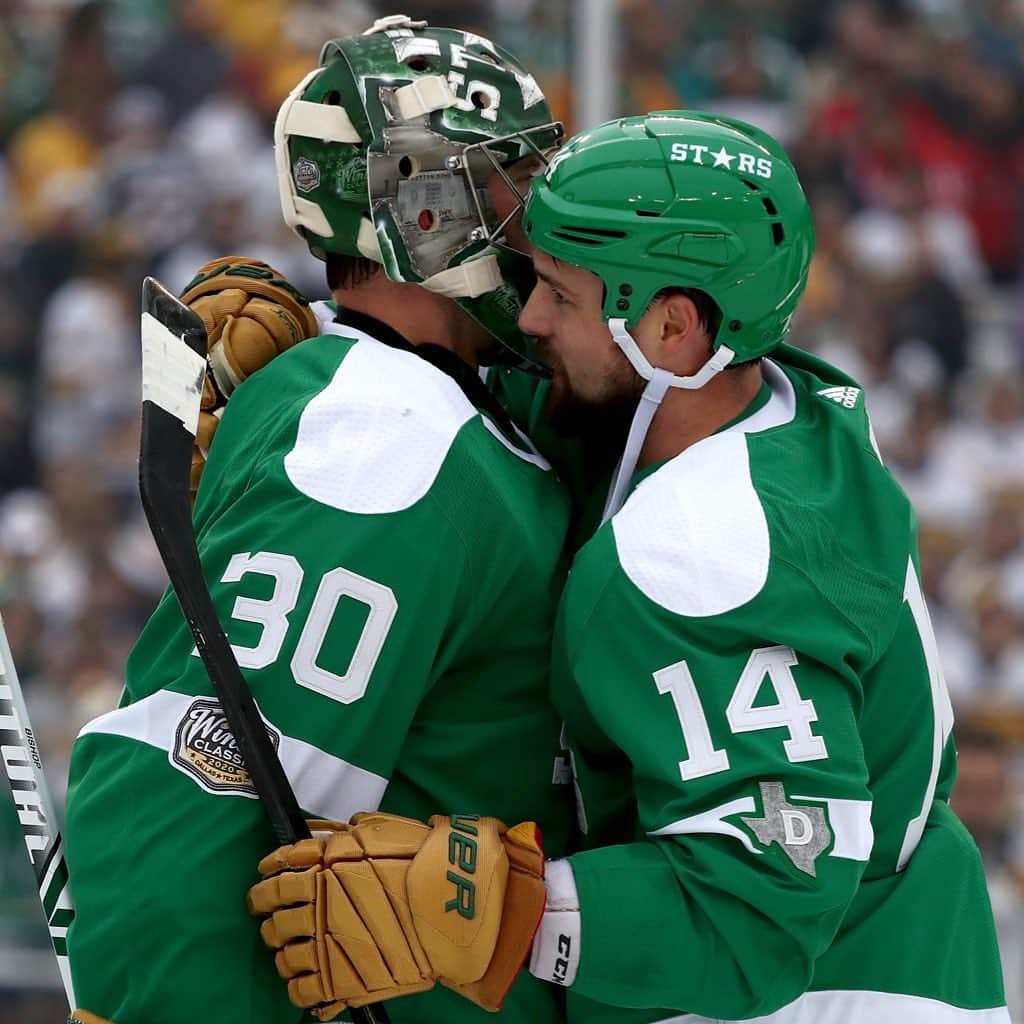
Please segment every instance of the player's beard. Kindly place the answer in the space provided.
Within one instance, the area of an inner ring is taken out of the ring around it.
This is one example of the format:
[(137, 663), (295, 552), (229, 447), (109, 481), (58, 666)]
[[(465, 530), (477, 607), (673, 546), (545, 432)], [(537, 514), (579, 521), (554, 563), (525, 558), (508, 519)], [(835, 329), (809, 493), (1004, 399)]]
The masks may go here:
[(627, 364), (616, 371), (610, 371), (602, 391), (602, 397), (593, 399), (579, 394), (573, 387), (564, 366), (547, 350), (544, 360), (552, 365), (553, 377), (545, 402), (544, 417), (551, 429), (562, 436), (585, 438), (589, 449), (619, 453), (624, 446), (631, 422), (644, 387), (644, 380)]

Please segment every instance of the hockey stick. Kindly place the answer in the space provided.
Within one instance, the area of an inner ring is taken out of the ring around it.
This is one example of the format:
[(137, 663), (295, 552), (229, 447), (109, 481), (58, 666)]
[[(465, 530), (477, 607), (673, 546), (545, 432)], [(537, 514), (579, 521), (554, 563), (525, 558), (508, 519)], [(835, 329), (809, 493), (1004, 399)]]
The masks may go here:
[[(235, 738), (256, 791), (280, 845), (292, 844), (311, 833), (216, 613), (204, 576), (193, 531), (189, 486), (192, 451), (197, 432), (208, 336), (200, 317), (154, 279), (147, 276), (143, 286), (142, 342), (143, 346), (143, 407), (139, 475), (143, 508), (153, 536), (201, 658)], [(388, 1024), (388, 1016), (378, 1005), (350, 1010), (355, 1024)]]
[(67, 928), (75, 916), (68, 883), (68, 873), (56, 816), (4, 627), (0, 618), (0, 750), (12, 792), (28, 853), (36, 879), (40, 898), (69, 1007), (73, 1011), (76, 1007), (66, 943)]

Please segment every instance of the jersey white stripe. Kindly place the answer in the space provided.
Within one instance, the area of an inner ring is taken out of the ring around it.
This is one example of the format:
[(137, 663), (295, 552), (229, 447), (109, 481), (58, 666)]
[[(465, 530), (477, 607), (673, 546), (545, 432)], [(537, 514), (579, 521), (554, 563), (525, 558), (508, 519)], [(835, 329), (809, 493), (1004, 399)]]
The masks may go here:
[[(965, 1009), (935, 1000), (911, 995), (868, 991), (847, 991), (833, 990), (807, 993), (773, 1014), (750, 1019), (738, 1024), (1012, 1024), (1006, 1007), (987, 1009)], [(721, 1024), (717, 1021), (691, 1013), (660, 1019), (656, 1024)]]
[(904, 598), (908, 604), (921, 641), (928, 673), (933, 713), (933, 736), (932, 763), (920, 813), (908, 825), (897, 863), (897, 869), (903, 871), (921, 840), (934, 799), (943, 753), (954, 723), (954, 713), (942, 670), (940, 658), (928, 610), (912, 559), (908, 559)]
[(821, 802), (826, 803), (828, 819), (834, 835), (834, 844), (829, 856), (865, 862), (870, 859), (874, 836), (871, 821), (872, 802), (867, 800), (856, 800), (794, 795), (792, 799), (796, 801)]
[(486, 415), (481, 416), (484, 427), (509, 451), (521, 459), (547, 471), (551, 469), (550, 463), (540, 455), (527, 436), (517, 429), (517, 433), (526, 447), (520, 448), (514, 445)]
[(621, 570), (646, 598), (675, 614), (695, 618), (718, 616), (750, 602), (763, 590), (771, 563), (771, 537), (764, 508), (751, 474), (748, 444), (743, 432), (724, 431), (703, 440), (673, 458), (640, 483), (611, 522)]
[(391, 348), (364, 333), (341, 324), (325, 324), (324, 332), (356, 339), (327, 386), (307, 403), (300, 416), (294, 446), (284, 459), (285, 472), (296, 490), (319, 503), (355, 514), (386, 514), (411, 507), (430, 491), (461, 428), (478, 413), (453, 379), (412, 354)]
[(756, 849), (748, 835), (738, 827), (724, 820), (725, 817), (742, 813), (753, 814), (756, 808), (752, 797), (738, 799), (719, 806), (708, 811), (683, 818), (648, 834), (655, 837), (673, 835), (696, 834), (718, 834), (730, 836), (741, 842), (750, 853), (759, 855), (763, 852)]
[(796, 416), (796, 399), (794, 387), (785, 373), (778, 365), (766, 358), (763, 363), (763, 376), (771, 391), (771, 397), (765, 405), (752, 415), (737, 422), (719, 433), (757, 433), (790, 423)]
[[(834, 844), (828, 856), (865, 862), (869, 860), (873, 844), (873, 832), (871, 822), (872, 801), (829, 798), (813, 796), (792, 796), (793, 800), (827, 804), (828, 821), (834, 836)], [(740, 798), (704, 812), (678, 820), (648, 834), (654, 837), (693, 834), (718, 834), (730, 836), (738, 840), (752, 853), (759, 855), (764, 852), (755, 848), (746, 832), (724, 819), (737, 814), (754, 814), (756, 805), (752, 798)]]
[[(344, 821), (359, 811), (373, 810), (378, 807), (388, 783), (386, 778), (361, 768), (303, 741), (282, 734), (278, 753), (302, 809), (314, 816)], [(161, 689), (136, 703), (104, 714), (85, 725), (78, 736), (93, 734), (117, 735), (144, 743), (170, 753), (174, 747), (176, 728), (197, 697)]]

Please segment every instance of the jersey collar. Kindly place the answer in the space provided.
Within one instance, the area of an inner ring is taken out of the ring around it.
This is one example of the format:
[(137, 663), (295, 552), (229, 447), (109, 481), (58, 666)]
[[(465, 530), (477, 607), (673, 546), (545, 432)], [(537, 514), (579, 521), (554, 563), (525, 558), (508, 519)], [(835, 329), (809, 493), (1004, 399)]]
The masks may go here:
[(762, 361), (764, 384), (746, 410), (737, 418), (715, 433), (739, 432), (746, 433), (756, 433), (789, 423), (796, 417), (796, 397), (793, 385), (786, 373), (778, 364), (767, 358)]

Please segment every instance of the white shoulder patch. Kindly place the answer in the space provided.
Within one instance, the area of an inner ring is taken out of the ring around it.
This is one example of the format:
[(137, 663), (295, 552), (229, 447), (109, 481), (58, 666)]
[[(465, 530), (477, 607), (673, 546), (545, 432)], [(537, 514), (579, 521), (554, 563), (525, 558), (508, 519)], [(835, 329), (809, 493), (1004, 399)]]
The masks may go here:
[(478, 413), (455, 382), (411, 353), (395, 350), (352, 328), (327, 323), (325, 332), (358, 339), (325, 389), (308, 403), (300, 418), (295, 446), (284, 458), (285, 472), (298, 491), (319, 502), (347, 512), (368, 514), (396, 512), (411, 506), (428, 493), (460, 429)]
[(640, 483), (611, 523), (620, 562), (628, 578), (652, 601), (677, 614), (700, 618), (720, 614), (746, 604), (760, 592), (767, 580), (770, 558), (770, 538), (765, 514), (751, 478), (746, 435), (742, 432), (726, 432), (709, 437), (677, 456)]

